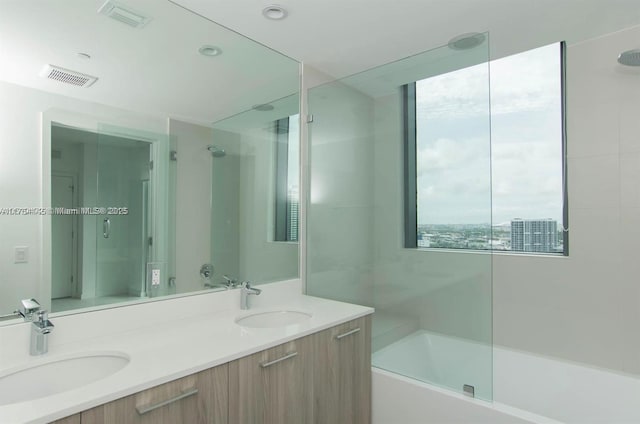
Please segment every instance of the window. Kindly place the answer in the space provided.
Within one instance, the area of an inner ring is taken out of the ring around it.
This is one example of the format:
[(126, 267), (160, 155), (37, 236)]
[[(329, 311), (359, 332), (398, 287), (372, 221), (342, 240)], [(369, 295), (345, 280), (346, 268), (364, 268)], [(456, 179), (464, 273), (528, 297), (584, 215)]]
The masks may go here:
[(275, 201), (275, 234), (274, 241), (281, 241), (298, 242), (299, 216), (299, 114), (275, 121), (276, 144), (275, 163), (275, 186), (276, 190)]
[(563, 100), (563, 43), (557, 43), (490, 62), (446, 73), (415, 82), (404, 87), (405, 121), (405, 247), (417, 247), (494, 250), (546, 253), (567, 253), (566, 230), (567, 226)]

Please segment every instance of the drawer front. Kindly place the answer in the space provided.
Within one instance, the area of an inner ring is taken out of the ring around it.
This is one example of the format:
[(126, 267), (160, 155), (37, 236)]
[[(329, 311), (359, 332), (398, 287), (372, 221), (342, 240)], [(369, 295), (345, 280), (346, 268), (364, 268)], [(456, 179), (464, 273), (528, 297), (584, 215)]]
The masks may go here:
[(155, 387), (83, 412), (81, 419), (82, 424), (175, 424), (179, 423), (210, 424), (226, 424), (228, 420), (228, 365), (223, 365)]
[(371, 422), (371, 317), (367, 316), (337, 326), (321, 332), (314, 335), (314, 350), (315, 356), (314, 369), (314, 422), (320, 424), (346, 423), (353, 424), (367, 424)]
[(302, 424), (312, 422), (312, 341), (309, 336), (289, 342), (235, 361), (229, 364), (230, 399), (229, 420), (230, 424)]

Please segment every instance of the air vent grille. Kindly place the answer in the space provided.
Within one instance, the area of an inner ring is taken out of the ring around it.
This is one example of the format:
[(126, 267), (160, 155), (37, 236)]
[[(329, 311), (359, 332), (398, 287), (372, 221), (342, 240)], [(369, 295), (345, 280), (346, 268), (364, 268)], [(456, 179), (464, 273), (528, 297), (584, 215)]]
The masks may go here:
[(134, 28), (142, 28), (152, 19), (139, 12), (133, 10), (129, 7), (112, 0), (108, 0), (97, 12), (101, 14)]
[(88, 87), (94, 84), (98, 79), (97, 77), (66, 69), (49, 64), (45, 66), (40, 75), (43, 77), (68, 84), (83, 87)]

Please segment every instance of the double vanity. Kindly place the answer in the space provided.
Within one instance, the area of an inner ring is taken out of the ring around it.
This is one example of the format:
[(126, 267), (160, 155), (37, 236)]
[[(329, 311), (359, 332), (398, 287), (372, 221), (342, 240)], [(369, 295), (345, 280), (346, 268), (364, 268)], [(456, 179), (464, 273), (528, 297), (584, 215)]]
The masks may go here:
[(0, 340), (12, 340), (12, 346), (2, 343), (0, 350), (0, 420), (3, 424), (24, 423), (231, 423), (370, 423), (371, 381), (370, 364), (371, 308), (300, 295), (300, 282), (294, 281), (265, 285), (261, 296), (250, 296), (251, 309), (240, 309), (241, 289), (206, 294), (55, 318), (55, 331), (49, 335), (49, 353), (39, 356), (29, 356), (29, 323), (0, 328)]

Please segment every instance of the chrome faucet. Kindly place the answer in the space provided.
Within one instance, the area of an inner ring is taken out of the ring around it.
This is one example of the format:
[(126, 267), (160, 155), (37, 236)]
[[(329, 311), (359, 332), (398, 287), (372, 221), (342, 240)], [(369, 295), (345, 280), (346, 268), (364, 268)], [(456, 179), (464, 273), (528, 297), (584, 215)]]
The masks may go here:
[(260, 295), (261, 291), (260, 289), (250, 287), (250, 282), (246, 281), (241, 283), (241, 297), (240, 306), (241, 310), (247, 310), (250, 308), (249, 301), (249, 295)]
[(225, 274), (224, 276), (223, 274), (223, 278), (225, 281), (226, 282), (221, 284), (223, 284), (229, 288), (233, 288), (237, 287), (238, 283), (237, 280), (232, 278)]
[(52, 322), (48, 318), (48, 311), (40, 309), (35, 315), (36, 319), (32, 321), (31, 331), (30, 354), (35, 356), (44, 354), (48, 352), (48, 335), (53, 330), (54, 326)]
[(25, 299), (21, 301), (21, 305), (19, 309), (15, 311), (19, 316), (23, 317), (26, 322), (32, 322), (34, 314), (41, 310), (41, 306), (36, 299), (30, 298), (32, 299)]
[(15, 312), (24, 318), (25, 322), (31, 322), (30, 355), (41, 355), (47, 353), (48, 349), (48, 339), (47, 335), (53, 330), (54, 326), (52, 322), (48, 318), (48, 312), (40, 307), (41, 306), (37, 300), (32, 298), (33, 299), (25, 299), (21, 301), (21, 307)]
[(223, 287), (227, 290), (234, 288), (238, 286), (237, 280), (227, 276), (228, 275), (223, 275), (224, 281), (225, 282), (213, 283), (211, 281), (205, 282), (204, 287), (207, 288), (218, 288)]

